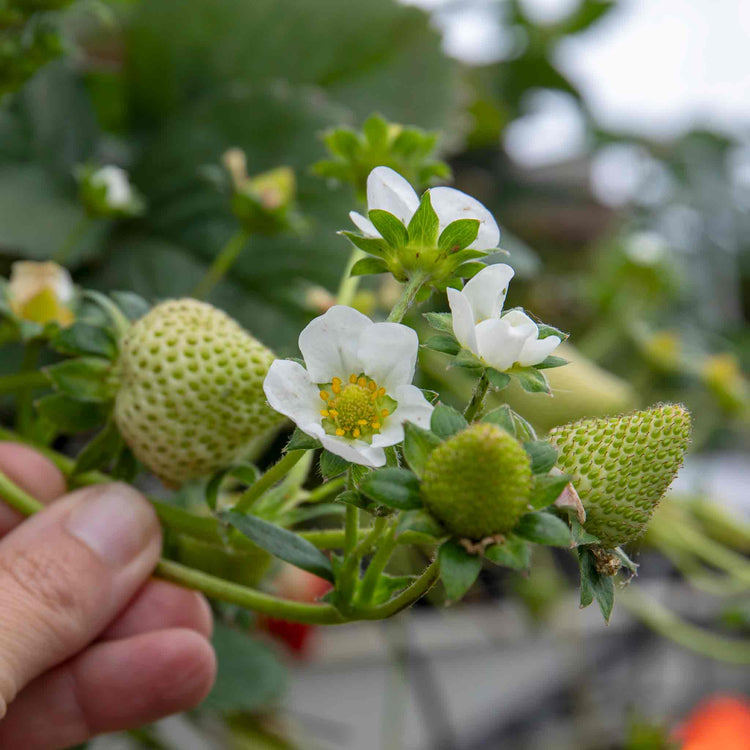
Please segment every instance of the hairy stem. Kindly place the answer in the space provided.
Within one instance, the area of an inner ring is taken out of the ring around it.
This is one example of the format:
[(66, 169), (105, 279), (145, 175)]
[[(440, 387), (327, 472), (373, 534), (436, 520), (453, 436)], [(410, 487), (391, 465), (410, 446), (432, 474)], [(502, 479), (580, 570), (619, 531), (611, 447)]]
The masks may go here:
[(415, 274), (404, 287), (401, 296), (391, 311), (387, 319), (388, 322), (393, 322), (400, 323), (414, 302), (416, 297), (426, 280), (425, 276), (419, 274)]
[(237, 260), (241, 252), (249, 240), (249, 235), (244, 229), (240, 229), (232, 236), (216, 257), (203, 278), (193, 290), (192, 296), (197, 299), (204, 299), (208, 297), (215, 287), (226, 275)]
[(380, 543), (376, 553), (371, 561), (363, 578), (358, 598), (357, 603), (361, 605), (368, 605), (372, 599), (376, 589), (378, 581), (389, 561), (396, 546), (396, 539), (395, 535), (396, 527), (395, 523), (390, 526), (387, 533)]
[(489, 388), (489, 381), (484, 371), (482, 375), (477, 383), (472, 396), (471, 400), (465, 410), (464, 415), (468, 422), (472, 422), (480, 413), (487, 393)]
[(236, 512), (247, 512), (254, 502), (277, 482), (284, 478), (301, 459), (305, 454), (306, 450), (293, 450), (284, 455), (278, 462), (267, 471), (252, 485), (242, 494), (234, 508)]

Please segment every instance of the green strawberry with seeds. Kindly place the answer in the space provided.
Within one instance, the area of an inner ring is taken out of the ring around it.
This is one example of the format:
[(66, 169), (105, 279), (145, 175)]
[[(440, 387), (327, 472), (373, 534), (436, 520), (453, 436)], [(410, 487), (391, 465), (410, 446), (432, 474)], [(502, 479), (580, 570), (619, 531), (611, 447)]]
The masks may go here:
[(570, 476), (586, 510), (586, 530), (598, 537), (604, 546), (613, 547), (632, 541), (642, 535), (654, 511), (680, 468), (690, 439), (691, 419), (689, 412), (680, 404), (667, 404), (619, 417), (584, 420), (555, 428), (550, 433), (549, 439), (559, 451), (558, 467)]
[(529, 456), (518, 441), (505, 431), (495, 425), (478, 422), (451, 437), (433, 450), (424, 467), (422, 486), (423, 500), (428, 509), (456, 536), (473, 540), (479, 540), (512, 530), (526, 509), (533, 481)]
[(283, 419), (267, 405), (262, 385), (274, 355), (226, 314), (210, 305), (193, 299), (165, 301), (135, 323), (123, 339), (117, 369), (119, 382), (114, 411), (117, 426), (135, 456), (168, 484), (177, 486), (187, 480), (208, 475), (242, 458), (254, 442)]

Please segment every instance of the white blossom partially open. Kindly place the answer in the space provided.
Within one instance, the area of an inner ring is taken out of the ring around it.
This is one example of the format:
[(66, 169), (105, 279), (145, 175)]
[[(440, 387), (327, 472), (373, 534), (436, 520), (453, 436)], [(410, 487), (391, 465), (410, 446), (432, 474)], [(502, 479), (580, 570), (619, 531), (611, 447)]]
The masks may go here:
[(22, 319), (41, 324), (56, 322), (62, 326), (70, 325), (73, 321), (74, 317), (70, 307), (75, 295), (75, 289), (69, 273), (64, 267), (52, 262), (18, 261), (12, 264), (10, 277), (7, 289), (8, 302), (15, 315)]
[(294, 361), (280, 360), (273, 362), (264, 383), (266, 397), (273, 408), (291, 419), (305, 433), (319, 440), (326, 449), (354, 463), (375, 467), (386, 464), (384, 448), (401, 442), (404, 437), (403, 423), (408, 421), (427, 428), (433, 408), (416, 386), (412, 385), (418, 349), (418, 337), (412, 329), (397, 323), (376, 323), (350, 307), (337, 305), (310, 323), (300, 334), (299, 345), (306, 367)]
[(485, 364), (500, 371), (507, 370), (515, 365), (530, 366), (541, 363), (561, 342), (560, 337), (553, 335), (540, 339), (537, 324), (526, 314), (518, 310), (512, 310), (502, 316), (502, 311), (509, 283), (514, 275), (514, 270), (506, 264), (494, 264), (483, 269), (467, 283), (462, 291), (451, 288), (447, 289), (449, 303), (452, 313), (454, 335), (461, 345), (470, 351)]
[[(458, 190), (448, 187), (436, 187), (429, 190), (431, 204), (438, 217), (440, 233), (452, 222), (461, 219), (475, 219), (479, 221), (478, 237), (468, 246), (469, 249), (490, 250), (497, 248), (500, 237), (500, 231), (492, 215), (483, 204), (472, 197)], [(368, 210), (381, 209), (394, 215), (406, 226), (419, 206), (420, 199), (408, 181), (395, 171), (385, 166), (378, 166), (370, 172), (367, 182), (367, 194)], [(353, 210), (349, 217), (362, 233), (371, 237), (382, 237), (369, 219)]]
[(134, 200), (134, 193), (127, 173), (119, 167), (113, 165), (109, 165), (100, 168), (91, 175), (91, 185), (105, 188), (105, 199), (108, 207), (117, 210), (124, 210), (129, 208)]

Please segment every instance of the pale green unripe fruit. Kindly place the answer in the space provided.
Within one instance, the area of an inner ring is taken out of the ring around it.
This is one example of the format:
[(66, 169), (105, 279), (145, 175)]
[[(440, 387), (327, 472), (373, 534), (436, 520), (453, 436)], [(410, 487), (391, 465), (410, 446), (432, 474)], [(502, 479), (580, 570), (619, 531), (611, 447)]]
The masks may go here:
[(425, 465), (422, 480), (422, 494), (425, 505), (455, 536), (477, 540), (512, 530), (526, 509), (533, 482), (530, 459), (520, 443), (507, 432), (492, 424), (477, 423), (456, 434), (434, 449)]
[(262, 385), (274, 355), (226, 314), (210, 305), (193, 299), (183, 299), (161, 303), (135, 323), (123, 339), (118, 367), (119, 386), (115, 402), (114, 417), (122, 436), (137, 458), (168, 484), (178, 485), (187, 480), (208, 475), (242, 458), (252, 443), (283, 419), (267, 405)]
[(681, 465), (690, 439), (691, 419), (689, 412), (681, 405), (667, 404), (619, 417), (586, 420), (558, 427), (551, 431), (549, 438), (559, 451), (558, 467), (570, 475), (586, 511), (585, 529), (598, 537), (604, 546), (613, 547), (632, 541), (642, 535), (654, 511)]

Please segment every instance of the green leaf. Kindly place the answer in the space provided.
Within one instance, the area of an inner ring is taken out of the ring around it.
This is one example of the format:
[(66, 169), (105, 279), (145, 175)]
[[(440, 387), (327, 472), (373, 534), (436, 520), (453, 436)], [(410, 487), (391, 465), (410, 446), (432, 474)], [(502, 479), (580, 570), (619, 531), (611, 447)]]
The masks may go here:
[(109, 421), (102, 430), (93, 437), (78, 456), (73, 471), (73, 475), (78, 475), (90, 471), (99, 469), (108, 465), (117, 458), (123, 447), (123, 441), (114, 421)]
[(464, 279), (470, 279), (486, 268), (485, 263), (475, 262), (466, 262), (456, 267), (453, 272), (455, 276)]
[(368, 212), (369, 219), (388, 244), (394, 249), (399, 249), (405, 247), (409, 240), (409, 235), (407, 229), (397, 217), (387, 211), (380, 209), (373, 209)]
[(418, 477), (421, 477), (426, 461), (431, 453), (441, 442), (440, 438), (432, 432), (409, 422), (404, 423), (404, 430), (405, 436), (403, 446), (404, 456), (409, 466)]
[(50, 342), (51, 346), (60, 353), (71, 355), (97, 355), (112, 360), (117, 356), (117, 345), (110, 332), (101, 327), (82, 322), (76, 322), (72, 326), (60, 330)]
[(453, 326), (451, 313), (444, 313), (428, 312), (423, 314), (423, 316), (431, 327), (443, 333), (453, 334)]
[(511, 377), (506, 373), (498, 371), (492, 368), (488, 368), (486, 371), (486, 375), (492, 387), (498, 390), (504, 389), (511, 382)]
[(105, 422), (109, 411), (107, 405), (99, 403), (79, 401), (61, 393), (46, 395), (36, 402), (36, 407), (40, 415), (54, 425), (58, 431), (64, 434), (74, 434), (91, 430)]
[(528, 540), (542, 545), (564, 547), (570, 547), (572, 542), (570, 530), (567, 524), (555, 515), (541, 511), (523, 515), (514, 530), (515, 534)]
[(132, 484), (138, 473), (139, 465), (133, 453), (127, 446), (123, 446), (118, 455), (115, 463), (111, 471), (112, 478), (116, 480)]
[(498, 565), (516, 570), (525, 570), (529, 569), (531, 562), (531, 553), (529, 545), (525, 540), (513, 535), (508, 535), (504, 542), (492, 545), (485, 550), (484, 555), (490, 561)]
[(557, 368), (568, 364), (569, 361), (561, 357), (550, 355), (540, 363), (536, 364), (535, 367), (537, 370)]
[(537, 440), (524, 442), (523, 446), (531, 460), (531, 466), (533, 474), (545, 474), (553, 468), (558, 458), (558, 451), (552, 444), (546, 441)]
[(344, 473), (350, 464), (347, 460), (325, 449), (320, 455), (319, 466), (320, 471), (323, 477), (327, 479), (331, 479)]
[[(373, 470), (369, 467), (358, 464), (350, 464), (349, 470), (351, 475), (352, 482), (355, 487), (359, 487), (364, 478)], [(386, 448), (386, 460), (388, 463), (388, 453)]]
[(539, 474), (534, 477), (534, 484), (531, 495), (529, 499), (529, 504), (536, 510), (543, 509), (554, 503), (571, 480), (571, 476), (565, 475)]
[(139, 319), (148, 313), (152, 306), (142, 297), (134, 292), (126, 291), (113, 291), (109, 295), (127, 318), (133, 322)]
[(111, 368), (111, 362), (102, 358), (88, 357), (74, 358), (45, 368), (46, 373), (58, 391), (81, 401), (98, 402), (104, 402), (110, 400), (112, 395), (107, 381)]
[(362, 128), (363, 133), (373, 150), (381, 150), (386, 148), (388, 137), (388, 124), (384, 118), (378, 114), (372, 114), (364, 122)]
[(362, 258), (355, 263), (350, 272), (352, 277), (374, 274), (380, 274), (388, 271), (387, 265), (382, 259), (371, 257), (365, 257), (367, 258)]
[(211, 511), (215, 511), (217, 507), (219, 493), (224, 479), (229, 476), (233, 477), (248, 486), (253, 484), (260, 478), (260, 473), (257, 467), (252, 464), (241, 464), (243, 465), (230, 466), (215, 473), (206, 485), (205, 496), (206, 502)]
[(516, 435), (516, 428), (512, 414), (512, 410), (508, 405), (504, 405), (489, 412), (482, 417), (480, 421), (487, 423), (494, 424), (502, 428), (515, 437)]
[(571, 529), (571, 533), (573, 541), (576, 546), (580, 546), (592, 544), (596, 544), (600, 542), (599, 538), (592, 534), (586, 531), (579, 521), (572, 509), (565, 509), (569, 510)]
[(426, 348), (451, 355), (457, 355), (461, 350), (461, 346), (451, 335), (436, 335), (429, 338), (423, 345)]
[(431, 428), (432, 432), (442, 439), (446, 439), (468, 427), (468, 422), (458, 411), (451, 407), (444, 404), (439, 404), (433, 411), (431, 417)]
[(451, 364), (468, 370), (474, 373), (479, 377), (484, 367), (483, 363), (471, 352), (465, 349), (462, 349), (453, 360)]
[(218, 514), (219, 518), (230, 525), (263, 549), (275, 556), (293, 565), (334, 583), (334, 577), (330, 560), (319, 550), (308, 541), (296, 534), (252, 515), (246, 515), (233, 511), (225, 511)]
[(467, 248), (477, 237), (480, 224), (479, 220), (475, 219), (459, 219), (449, 224), (441, 233), (438, 242), (439, 249), (444, 252), (455, 252)]
[(405, 469), (392, 467), (377, 470), (369, 474), (360, 485), (360, 491), (376, 503), (400, 510), (409, 510), (421, 508), (422, 504), (419, 479), (411, 472)]
[(412, 531), (430, 537), (438, 539), (445, 536), (447, 532), (435, 518), (430, 513), (423, 509), (403, 512), (399, 519), (397, 527), (397, 533), (399, 534), (405, 531)]
[(308, 435), (298, 428), (296, 428), (285, 448), (285, 452), (289, 452), (297, 450), (316, 450), (322, 447), (320, 441), (313, 437)]
[(581, 608), (586, 608), (595, 598), (606, 623), (608, 623), (612, 612), (614, 601), (614, 584), (613, 577), (600, 574), (597, 570), (594, 554), (587, 547), (579, 547), (578, 552), (581, 580)]
[(473, 555), (466, 551), (463, 546), (453, 540), (449, 540), (440, 547), (438, 555), (440, 570), (440, 576), (446, 591), (447, 599), (452, 602), (460, 600), (476, 581), (482, 566), (482, 559), (477, 555)]
[(251, 712), (276, 704), (285, 692), (287, 681), (287, 671), (271, 646), (267, 642), (253, 637), (246, 631), (242, 632), (217, 621), (214, 626), (212, 641), (218, 664), (216, 682), (201, 707), (214, 712)]
[(555, 327), (542, 323), (538, 323), (538, 338), (541, 340), (554, 335), (564, 341), (569, 338), (569, 334), (561, 331)]
[(512, 373), (517, 377), (519, 383), (524, 390), (530, 393), (552, 393), (547, 379), (543, 373), (532, 367), (527, 367), (523, 368), (519, 367), (513, 369)]
[(409, 244), (419, 247), (427, 248), (431, 248), (435, 246), (438, 238), (439, 222), (437, 215), (432, 206), (429, 191), (426, 191), (422, 197), (418, 208), (409, 223), (408, 230)]
[(371, 502), (361, 495), (358, 491), (352, 490), (348, 490), (341, 493), (336, 497), (336, 501), (342, 503), (354, 506), (363, 509), (367, 509), (371, 506)]
[(372, 603), (376, 605), (387, 602), (397, 593), (408, 587), (417, 578), (414, 576), (393, 576), (386, 574), (381, 574), (378, 579), (372, 599)]
[(345, 236), (357, 247), (367, 253), (378, 258), (387, 259), (391, 253), (391, 250), (387, 243), (382, 239), (361, 236), (353, 232), (344, 230), (338, 233)]

